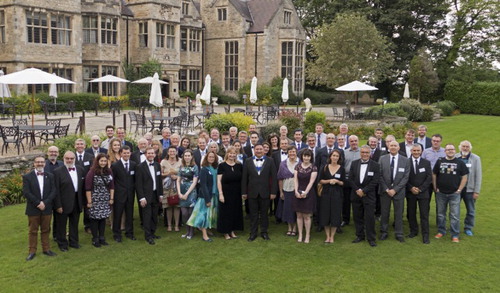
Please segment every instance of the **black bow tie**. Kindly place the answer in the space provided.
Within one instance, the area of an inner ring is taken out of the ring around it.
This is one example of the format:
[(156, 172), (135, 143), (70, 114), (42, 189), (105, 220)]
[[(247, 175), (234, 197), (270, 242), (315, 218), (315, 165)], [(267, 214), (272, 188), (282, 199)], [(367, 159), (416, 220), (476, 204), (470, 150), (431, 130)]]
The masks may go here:
[(76, 171), (76, 168), (68, 168), (68, 171)]
[(281, 151), (282, 155), (286, 155), (287, 153), (283, 151), (282, 152)]
[(258, 159), (260, 158), (256, 158), (256, 161), (263, 161), (265, 159), (262, 158)]
[(39, 176), (43, 176), (44, 174), (44, 172), (37, 172), (38, 177)]
[(365, 162), (361, 161), (362, 166), (364, 164), (368, 164), (368, 161)]
[(145, 153), (141, 152), (140, 151), (140, 155), (143, 155)]
[(149, 166), (154, 166), (154, 163), (149, 163)]

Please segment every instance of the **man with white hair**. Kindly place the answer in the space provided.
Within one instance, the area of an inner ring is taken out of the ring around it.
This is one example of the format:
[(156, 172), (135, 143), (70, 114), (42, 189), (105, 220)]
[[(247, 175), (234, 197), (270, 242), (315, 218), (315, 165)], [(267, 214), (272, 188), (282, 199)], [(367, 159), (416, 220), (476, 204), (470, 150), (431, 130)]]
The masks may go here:
[[(349, 139), (350, 135), (348, 135), (348, 126), (346, 123), (342, 123), (339, 127), (339, 136), (341, 135), (345, 137), (345, 147), (347, 150), (350, 146), (350, 141)], [(338, 144), (336, 144), (336, 147), (338, 147)]]
[(230, 140), (231, 145), (234, 141), (238, 139), (238, 128), (235, 126), (233, 126), (229, 128)]
[[(359, 138), (355, 135), (350, 135), (349, 138), (350, 147), (344, 153), (344, 168), (346, 172), (346, 180), (349, 180), (349, 171), (351, 168), (351, 163), (361, 158), (360, 154), (359, 143)], [(351, 202), (350, 198), (352, 187), (348, 184), (344, 185), (343, 205), (342, 216), (343, 220), (341, 224), (341, 227), (348, 225), (350, 221), (351, 207)]]
[(101, 153), (107, 154), (107, 149), (105, 148), (100, 147), (100, 137), (97, 135), (93, 135), (91, 138), (91, 147), (88, 148), (84, 151), (94, 156), (95, 157), (97, 157), (98, 154)]
[(464, 202), (467, 211), (464, 223), (464, 233), (468, 236), (473, 236), (472, 230), (475, 223), (475, 203), (479, 196), (481, 188), (482, 178), (482, 173), (481, 160), (479, 156), (471, 152), (472, 146), (470, 142), (464, 139), (459, 146), (461, 152), (455, 156), (464, 162), (469, 171), (466, 188), (465, 187), (461, 194), (461, 198)]

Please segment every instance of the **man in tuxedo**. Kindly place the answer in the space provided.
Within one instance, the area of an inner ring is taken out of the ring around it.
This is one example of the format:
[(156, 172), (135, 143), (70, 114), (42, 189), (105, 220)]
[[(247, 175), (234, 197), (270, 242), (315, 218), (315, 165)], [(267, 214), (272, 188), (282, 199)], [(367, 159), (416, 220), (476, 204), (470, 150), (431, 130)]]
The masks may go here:
[(244, 147), (244, 151), (248, 158), (254, 156), (254, 147), (258, 144), (259, 138), (259, 136), (257, 132), (251, 132), (250, 135), (250, 143), (248, 144)]
[(407, 158), (409, 158), (411, 155), (411, 149), (414, 143), (415, 133), (416, 132), (412, 129), (408, 129), (405, 135), (405, 141), (401, 142), (399, 145), (400, 150), (399, 153), (403, 156)]
[(230, 136), (229, 132), (226, 131), (222, 133), (221, 138), (221, 142), (218, 155), (224, 158), (227, 150), (231, 145), (230, 144)]
[(28, 217), (29, 231), (29, 253), (26, 259), (28, 262), (36, 256), (38, 231), (40, 228), (41, 234), (41, 238), (43, 253), (48, 256), (55, 256), (56, 254), (50, 250), (50, 243), (49, 239), (50, 229), (50, 223), (52, 215), (52, 207), (55, 196), (54, 177), (51, 173), (44, 173), (45, 159), (41, 155), (34, 158), (34, 170), (24, 175), (23, 176), (23, 195), (26, 199), (26, 208), (25, 213)]
[(406, 195), (408, 216), (410, 231), (409, 238), (415, 238), (418, 234), (418, 226), (416, 214), (418, 202), (420, 217), (420, 221), (423, 243), (429, 245), (429, 191), (432, 181), (432, 169), (429, 161), (421, 158), (422, 151), (422, 147), (420, 144), (416, 144), (411, 148), (412, 155), (410, 159), (411, 166), (410, 173), (406, 188), (407, 190)]
[(129, 146), (132, 151), (133, 148), (133, 144), (129, 141), (126, 140), (126, 132), (124, 128), (122, 127), (118, 127), (116, 130), (116, 135), (118, 139), (120, 139), (122, 147), (123, 146)]
[(133, 227), (134, 198), (135, 192), (135, 177), (136, 163), (130, 159), (131, 155), (131, 149), (127, 146), (122, 146), (119, 152), (121, 157), (119, 161), (114, 162), (111, 166), (114, 178), (114, 185), (115, 189), (113, 211), (113, 237), (116, 242), (122, 242), (121, 223), (122, 216), (125, 212), (125, 233), (126, 237), (132, 240), (137, 240), (134, 236)]
[(112, 125), (107, 125), (105, 128), (105, 130), (107, 138), (101, 143), (101, 147), (107, 149), (109, 149), (109, 143), (112, 138), (114, 138), (115, 127)]
[[(85, 141), (82, 139), (76, 139), (75, 142), (75, 152), (76, 160), (75, 165), (80, 166), (84, 170), (83, 177), (87, 177), (86, 176), (90, 169), (92, 164), (93, 164), (94, 158), (93, 154), (84, 151), (85, 149)], [(86, 196), (83, 196), (83, 201), (84, 215), (83, 219), (84, 227), (85, 232), (91, 234), (90, 227), (90, 220), (87, 207), (87, 200)]]
[(161, 133), (162, 139), (160, 139), (160, 142), (162, 146), (162, 150), (168, 149), (170, 146), (171, 142), (170, 138), (171, 136), (171, 132), (170, 128), (166, 127), (162, 129)]
[(258, 135), (258, 143), (263, 143), (264, 141), (263, 139), (258, 132), (256, 124), (250, 124), (249, 126), (248, 133), (251, 134), (252, 132), (256, 132)]
[(203, 137), (199, 137), (197, 141), (198, 148), (193, 151), (193, 158), (194, 156), (195, 164), (199, 167), (197, 168), (201, 168), (201, 163), (203, 159), (207, 152), (207, 140)]
[(418, 138), (417, 136), (414, 140), (414, 143), (418, 143), (423, 146), (423, 149), (431, 148), (432, 144), (431, 138), (430, 138), (426, 136), (427, 131), (427, 127), (424, 125), (419, 125), (418, 128)]
[(93, 135), (91, 138), (91, 147), (88, 148), (84, 151), (94, 156), (95, 157), (97, 157), (98, 154), (101, 153), (107, 154), (107, 149), (103, 148), (100, 147), (100, 137), (97, 135)]
[(145, 161), (146, 159), (146, 153), (145, 153), (148, 143), (148, 141), (144, 138), (140, 138), (138, 141), (138, 150), (134, 151), (131, 156), (131, 160), (135, 162), (137, 165)]
[(297, 148), (297, 152), (301, 152), (299, 151), (303, 149), (308, 147), (307, 146), (302, 140), (303, 136), (302, 130), (300, 129), (296, 129), (294, 132), (294, 142), (290, 144), (293, 145)]
[(350, 168), (349, 175), (349, 183), (352, 191), (350, 195), (353, 208), (353, 218), (355, 223), (356, 233), (356, 238), (351, 242), (358, 243), (365, 240), (365, 229), (366, 231), (366, 237), (371, 247), (376, 247), (375, 217), (374, 213), (376, 200), (376, 189), (380, 176), (380, 167), (378, 163), (370, 159), (371, 148), (365, 145), (360, 148), (360, 159), (353, 161)]
[(325, 146), (326, 146), (326, 136), (328, 136), (324, 133), (323, 124), (319, 123), (318, 122), (315, 126), (315, 133), (314, 135), (316, 144), (316, 148), (319, 149)]
[(68, 240), (66, 236), (66, 229), (69, 220), (69, 247), (76, 248), (80, 248), (78, 233), (78, 227), (80, 215), (82, 211), (83, 203), (84, 171), (82, 167), (75, 165), (75, 154), (68, 150), (63, 156), (64, 165), (54, 170), (56, 196), (54, 202), (54, 208), (56, 209), (57, 233), (57, 242), (60, 250), (64, 252), (68, 251)]
[(259, 218), (260, 216), (261, 230), (261, 237), (265, 240), (270, 240), (268, 233), (268, 223), (269, 221), (267, 212), (269, 209), (270, 198), (272, 201), (276, 196), (275, 192), (277, 189), (276, 168), (272, 159), (264, 156), (264, 150), (262, 144), (258, 144), (254, 146), (255, 156), (248, 158), (243, 166), (242, 185), (242, 197), (244, 201), (248, 196), (251, 224), (251, 232), (248, 241), (254, 241), (257, 237)]
[(381, 172), (381, 176), (379, 186), (379, 190), (381, 205), (381, 233), (380, 240), (384, 240), (388, 238), (388, 227), (391, 205), (391, 201), (394, 206), (395, 236), (399, 242), (405, 242), (403, 234), (403, 217), (404, 203), (406, 187), (409, 177), (411, 165), (410, 161), (399, 153), (400, 150), (397, 141), (392, 141), (388, 146), (390, 153), (381, 157), (379, 161)]
[(136, 190), (143, 216), (143, 227), (145, 234), (145, 240), (151, 245), (155, 244), (154, 238), (159, 240), (160, 236), (155, 235), (158, 222), (158, 217), (159, 203), (161, 203), (163, 196), (163, 190), (161, 174), (161, 167), (159, 163), (154, 160), (156, 156), (154, 148), (148, 147), (146, 150), (146, 161), (143, 162), (136, 167), (136, 173), (135, 184)]

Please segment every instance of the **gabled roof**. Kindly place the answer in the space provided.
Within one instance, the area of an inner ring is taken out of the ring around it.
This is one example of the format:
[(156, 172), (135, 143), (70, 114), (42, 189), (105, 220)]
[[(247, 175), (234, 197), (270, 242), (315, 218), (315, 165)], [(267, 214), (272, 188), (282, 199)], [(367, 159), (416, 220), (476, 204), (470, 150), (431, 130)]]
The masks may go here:
[(269, 24), (279, 8), (283, 0), (228, 0), (235, 8), (245, 19), (247, 21), (253, 24), (248, 31), (250, 33), (263, 32), (265, 28)]
[(124, 0), (121, 0), (121, 15), (123, 16), (134, 17), (134, 15), (132, 11), (130, 9), (127, 4)]

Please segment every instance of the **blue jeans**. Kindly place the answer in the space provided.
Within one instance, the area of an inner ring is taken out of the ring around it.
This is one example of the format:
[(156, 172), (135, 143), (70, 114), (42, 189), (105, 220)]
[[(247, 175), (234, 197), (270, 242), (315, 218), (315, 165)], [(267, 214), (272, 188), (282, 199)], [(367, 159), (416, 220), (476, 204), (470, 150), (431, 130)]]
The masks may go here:
[(452, 237), (458, 237), (460, 230), (460, 194), (456, 193), (450, 194), (446, 194), (439, 192), (436, 193), (437, 216), (437, 220), (438, 232), (442, 234), (446, 234), (446, 219), (447, 207), (449, 203), (450, 211), (449, 215), (450, 221), (450, 229)]
[(470, 230), (474, 227), (475, 221), (475, 204), (476, 200), (473, 197), (473, 193), (471, 192), (462, 192), (462, 199), (464, 202), (467, 211), (466, 216), (464, 222), (464, 229), (466, 230)]

